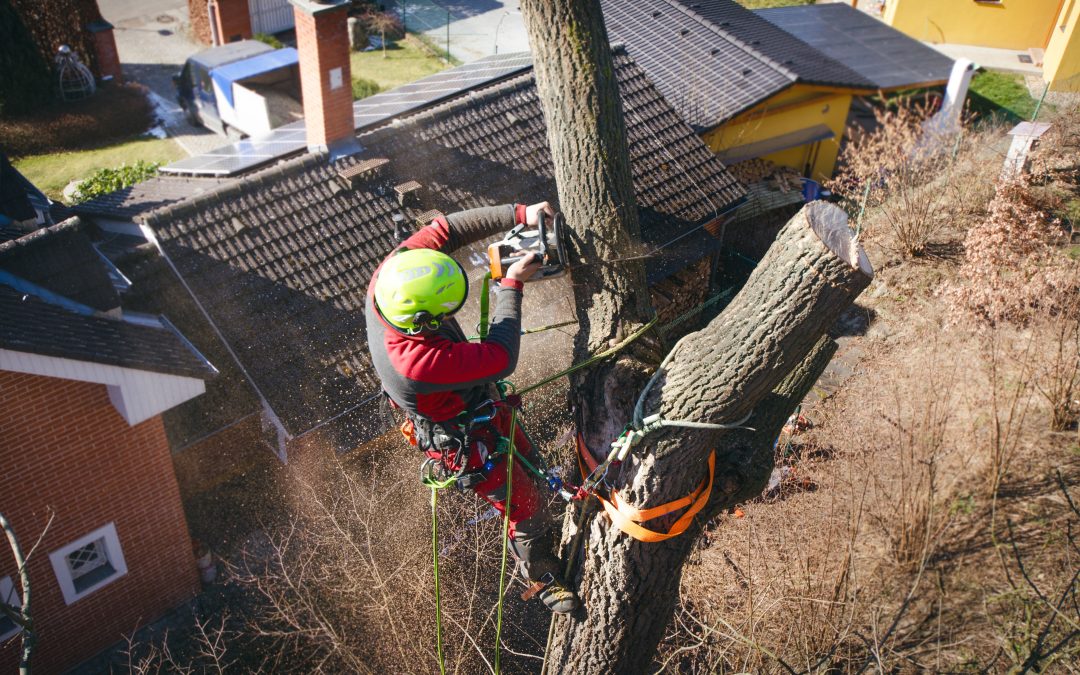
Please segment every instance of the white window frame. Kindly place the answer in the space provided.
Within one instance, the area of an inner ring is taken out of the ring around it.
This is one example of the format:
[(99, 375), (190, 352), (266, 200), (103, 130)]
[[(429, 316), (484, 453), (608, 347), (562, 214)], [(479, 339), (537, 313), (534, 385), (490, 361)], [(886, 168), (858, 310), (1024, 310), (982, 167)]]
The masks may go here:
[[(65, 601), (69, 605), (127, 574), (127, 569), (114, 522), (109, 523), (49, 554), (50, 560)], [(106, 560), (114, 569), (112, 574), (81, 590), (77, 590), (68, 565), (67, 555), (98, 540), (104, 540)]]
[[(22, 600), (21, 595), (16, 588), (12, 577), (8, 576), (0, 577), (0, 602), (3, 602), (5, 598), (10, 599), (9, 605), (16, 609), (20, 609), (22, 605)], [(21, 632), (23, 628), (16, 622), (14, 626), (11, 630), (4, 632), (0, 632), (0, 643), (5, 641)], [(0, 619), (8, 618), (5, 615), (0, 615)]]

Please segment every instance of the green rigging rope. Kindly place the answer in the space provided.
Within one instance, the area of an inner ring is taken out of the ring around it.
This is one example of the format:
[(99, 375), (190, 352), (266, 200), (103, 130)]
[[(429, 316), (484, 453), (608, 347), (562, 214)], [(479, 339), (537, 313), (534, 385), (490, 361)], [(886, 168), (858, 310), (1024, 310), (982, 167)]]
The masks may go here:
[(512, 478), (513, 462), (515, 454), (514, 443), (516, 429), (517, 409), (511, 407), (511, 418), (509, 430), (509, 440), (510, 448), (507, 454), (506, 496), (504, 504), (502, 556), (497, 611), (497, 617), (495, 641), (494, 670), (496, 675), (500, 675), (501, 635), (505, 589), (507, 560), (508, 556), (509, 526), (512, 507)]
[(658, 322), (655, 316), (653, 319), (615, 346), (597, 354), (556, 374), (543, 379), (522, 389), (519, 393), (523, 395), (585, 368), (620, 351), (650, 330)]

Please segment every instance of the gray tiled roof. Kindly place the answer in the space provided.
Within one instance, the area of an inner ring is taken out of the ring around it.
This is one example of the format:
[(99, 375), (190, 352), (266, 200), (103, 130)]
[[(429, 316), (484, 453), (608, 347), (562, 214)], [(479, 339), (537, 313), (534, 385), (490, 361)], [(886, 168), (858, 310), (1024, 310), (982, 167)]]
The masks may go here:
[(155, 327), (133, 323), (115, 318), (80, 315), (4, 285), (0, 285), (0, 313), (5, 319), (0, 325), (0, 347), (10, 350), (65, 358), (160, 373), (207, 379), (214, 376), (215, 370), (185, 343), (175, 331), (165, 325)]
[(42, 228), (0, 244), (0, 269), (60, 295), (100, 311), (106, 311), (120, 306), (120, 300), (100, 257), (93, 248), (78, 219), (73, 218), (56, 225)]
[(626, 44), (628, 51), (684, 119), (697, 128), (712, 128), (794, 84), (799, 79), (795, 71), (770, 59), (760, 51), (749, 47), (734, 36), (708, 21), (694, 11), (672, 0), (601, 0), (608, 35), (612, 41)]
[(875, 88), (886, 90), (939, 84), (948, 80), (954, 62), (950, 58), (861, 11), (841, 3), (797, 6), (760, 10), (756, 13), (781, 29), (797, 37), (823, 54), (850, 67), (872, 82)]
[(732, 0), (676, 0), (683, 6), (696, 13), (726, 34), (734, 37), (745, 45), (796, 74), (800, 81), (804, 83), (864, 89), (877, 89), (874, 83), (845, 64), (835, 60), (788, 32), (779, 28), (752, 11)]
[(78, 215), (137, 221), (146, 213), (197, 196), (228, 182), (213, 178), (178, 177), (161, 175), (73, 206), (71, 210)]
[[(393, 215), (401, 211), (407, 224), (432, 208), (444, 212), (556, 194), (545, 126), (530, 72), (481, 89), (467, 92), (449, 102), (361, 135), (362, 153), (330, 165), (322, 155), (305, 155), (190, 200), (147, 215), (145, 221), (290, 432), (297, 434), (342, 414), (380, 391), (365, 346), (363, 308), (367, 283), (375, 267), (398, 240)], [(624, 52), (614, 56), (626, 115), (632, 164), (646, 243), (661, 244), (682, 235), (680, 250), (659, 260), (663, 266), (700, 258), (716, 242), (699, 228), (742, 198), (743, 190)], [(389, 159), (379, 170), (358, 176), (351, 185), (338, 174), (371, 159)], [(412, 181), (420, 183), (416, 201), (400, 208), (393, 187)]]
[[(0, 348), (148, 371), (207, 379), (217, 372), (173, 327), (154, 318), (137, 323), (97, 310), (83, 302), (86, 298), (78, 293), (67, 293), (89, 277), (94, 261), (103, 276), (103, 262), (92, 249), (89, 240), (82, 234), (77, 218), (60, 225), (36, 231), (31, 235), (0, 245), (0, 269), (17, 278), (5, 278), (0, 287)], [(55, 295), (46, 299), (36, 294), (27, 263), (49, 265), (55, 269), (46, 279), (37, 279), (36, 286), (44, 286)], [(63, 262), (75, 263), (64, 274)]]

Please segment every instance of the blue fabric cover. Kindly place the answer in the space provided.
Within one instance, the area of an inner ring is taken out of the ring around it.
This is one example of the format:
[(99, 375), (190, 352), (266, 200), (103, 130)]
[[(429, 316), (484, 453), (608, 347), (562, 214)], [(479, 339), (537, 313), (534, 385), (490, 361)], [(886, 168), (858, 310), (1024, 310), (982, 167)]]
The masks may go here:
[(281, 68), (297, 65), (299, 61), (297, 49), (290, 47), (271, 51), (215, 68), (210, 73), (212, 78), (224, 94), (230, 106), (234, 106), (232, 83), (236, 82)]

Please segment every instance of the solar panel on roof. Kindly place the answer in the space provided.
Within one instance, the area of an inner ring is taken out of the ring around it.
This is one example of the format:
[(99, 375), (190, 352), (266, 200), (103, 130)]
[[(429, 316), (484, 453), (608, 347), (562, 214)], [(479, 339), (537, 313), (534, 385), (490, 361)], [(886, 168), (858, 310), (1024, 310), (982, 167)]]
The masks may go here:
[(887, 90), (938, 83), (947, 81), (952, 67), (951, 59), (886, 24), (844, 4), (834, 3), (757, 10), (757, 15), (814, 47), (829, 57), (840, 62), (872, 81), (876, 87)]
[[(391, 90), (354, 102), (353, 106), (354, 126), (358, 130), (373, 126), (405, 113), (440, 102), (464, 91), (525, 71), (532, 66), (532, 58), (527, 52), (489, 56), (465, 65), (443, 71)], [(275, 129), (265, 136), (245, 140), (213, 150), (207, 153), (175, 162), (161, 169), (162, 173), (231, 176), (257, 167), (306, 148), (306, 125), (302, 120)]]
[(690, 124), (704, 128), (712, 128), (792, 84), (795, 78), (737, 42), (730, 36), (704, 23), (688, 9), (660, 0), (639, 0), (629, 3), (618, 0), (602, 0), (602, 7), (610, 38), (628, 44), (628, 52), (647, 73), (656, 86)]

